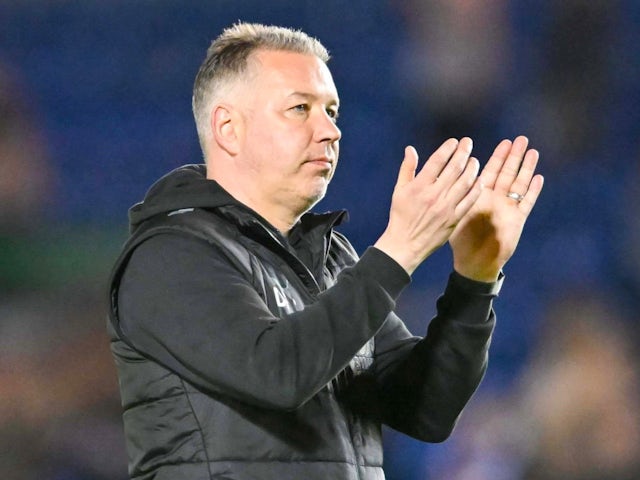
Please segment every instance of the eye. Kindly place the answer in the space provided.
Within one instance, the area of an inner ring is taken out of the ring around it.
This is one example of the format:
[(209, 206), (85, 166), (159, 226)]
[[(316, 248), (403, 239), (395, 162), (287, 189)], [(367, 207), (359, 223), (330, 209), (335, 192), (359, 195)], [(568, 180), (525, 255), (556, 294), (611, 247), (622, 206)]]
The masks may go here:
[(298, 104), (300, 105), (296, 105), (293, 107), (291, 109), (298, 113), (307, 113), (309, 110), (310, 109), (308, 104)]
[(328, 108), (327, 110), (326, 108), (327, 115), (335, 122), (337, 122), (337, 120), (339, 117), (339, 113), (337, 109), (338, 108)]

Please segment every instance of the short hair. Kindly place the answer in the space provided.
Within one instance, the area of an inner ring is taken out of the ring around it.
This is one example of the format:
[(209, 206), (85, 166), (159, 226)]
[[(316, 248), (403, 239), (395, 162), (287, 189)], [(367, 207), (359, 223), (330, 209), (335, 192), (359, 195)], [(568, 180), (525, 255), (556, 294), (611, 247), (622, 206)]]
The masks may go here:
[(201, 147), (205, 152), (205, 140), (210, 128), (210, 112), (211, 102), (222, 87), (246, 73), (249, 56), (257, 50), (287, 51), (312, 55), (327, 63), (330, 57), (326, 48), (316, 39), (299, 30), (276, 26), (270, 26), (261, 24), (239, 22), (225, 29), (211, 44), (195, 78), (192, 101), (192, 108)]

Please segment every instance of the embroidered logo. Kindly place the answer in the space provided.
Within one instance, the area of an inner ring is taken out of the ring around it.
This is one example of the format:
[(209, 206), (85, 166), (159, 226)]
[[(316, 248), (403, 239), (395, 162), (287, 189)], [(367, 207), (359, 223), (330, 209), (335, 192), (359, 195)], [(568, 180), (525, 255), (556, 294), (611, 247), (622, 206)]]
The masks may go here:
[(289, 306), (289, 302), (288, 300), (282, 291), (280, 287), (274, 285), (273, 288), (274, 295), (276, 300), (276, 304), (277, 306), (282, 308), (287, 307)]

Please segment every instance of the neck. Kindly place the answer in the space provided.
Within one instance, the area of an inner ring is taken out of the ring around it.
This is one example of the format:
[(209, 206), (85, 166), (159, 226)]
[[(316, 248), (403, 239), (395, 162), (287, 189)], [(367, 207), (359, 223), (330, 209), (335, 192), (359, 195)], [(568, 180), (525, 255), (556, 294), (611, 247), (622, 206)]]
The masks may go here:
[(288, 236), (289, 232), (298, 221), (301, 215), (294, 216), (284, 209), (270, 208), (263, 203), (257, 202), (252, 202), (251, 199), (246, 199), (236, 197), (239, 201), (255, 211), (266, 220), (284, 236)]
[(258, 190), (251, 187), (250, 183), (244, 178), (240, 181), (241, 175), (227, 175), (221, 174), (216, 168), (212, 168), (210, 163), (207, 163), (207, 178), (214, 180), (231, 195), (240, 202), (256, 212), (266, 220), (283, 235), (287, 236), (289, 232), (298, 221), (302, 215), (306, 210), (300, 212), (294, 211), (289, 205), (282, 205), (276, 202), (261, 198), (256, 193)]

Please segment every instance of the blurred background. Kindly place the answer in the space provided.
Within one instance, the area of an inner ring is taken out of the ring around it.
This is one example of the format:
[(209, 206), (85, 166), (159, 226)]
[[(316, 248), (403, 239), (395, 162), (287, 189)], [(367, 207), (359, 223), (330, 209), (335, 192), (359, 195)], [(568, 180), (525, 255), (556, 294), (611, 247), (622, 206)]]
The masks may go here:
[[(322, 40), (334, 56), (330, 63), (341, 97), (341, 164), (326, 200), (316, 210), (348, 208), (352, 220), (342, 228), (360, 252), (373, 243), (386, 225), (390, 196), (405, 144), (414, 144), (425, 159), (448, 136), (471, 136), (482, 164), (499, 140), (525, 133), (540, 152), (546, 186), (525, 230), (518, 252), (506, 268), (506, 282), (496, 305), (498, 320), (487, 375), (449, 441), (430, 446), (386, 430), (386, 472), (389, 480), (461, 479), (465, 480), (640, 479), (638, 292), (640, 279), (640, 3), (632, 0), (304, 0), (128, 1), (0, 0), (0, 478), (7, 480), (123, 480), (127, 478), (117, 382), (105, 332), (107, 276), (127, 232), (126, 212), (156, 178), (181, 164), (202, 162), (189, 105), (193, 79), (211, 39), (237, 19), (301, 28)], [(451, 267), (450, 251), (446, 246), (421, 267), (398, 307), (413, 333), (423, 334)]]

